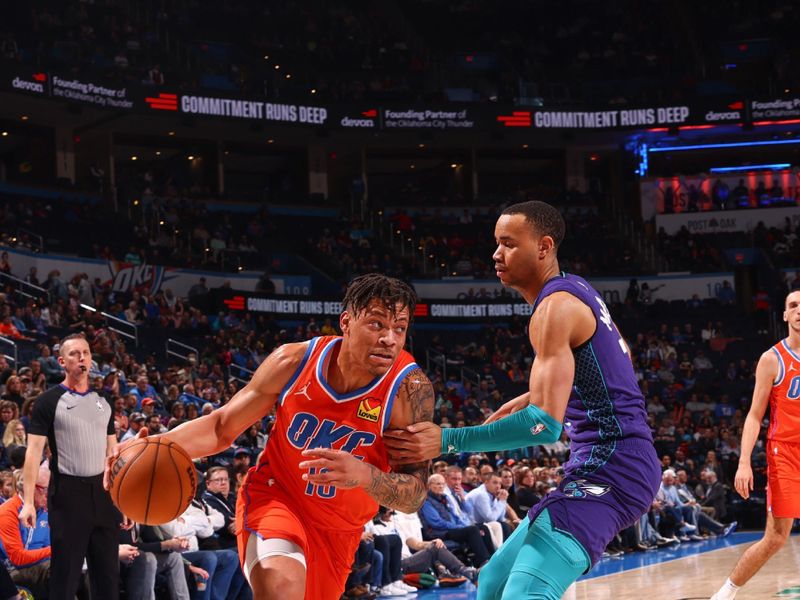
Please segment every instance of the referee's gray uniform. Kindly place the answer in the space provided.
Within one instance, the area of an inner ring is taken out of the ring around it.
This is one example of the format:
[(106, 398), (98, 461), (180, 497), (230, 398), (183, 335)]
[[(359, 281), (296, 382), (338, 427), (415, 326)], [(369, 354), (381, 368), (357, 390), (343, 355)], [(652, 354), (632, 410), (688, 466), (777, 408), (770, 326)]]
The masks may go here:
[(119, 528), (118, 512), (102, 485), (108, 435), (115, 433), (112, 407), (105, 398), (93, 391), (79, 393), (60, 384), (47, 390), (36, 399), (28, 433), (47, 437), (52, 454), (50, 483), (48, 493), (48, 509), (51, 539), (50, 599), (73, 600), (79, 584), (84, 556), (88, 564), (93, 600), (118, 598), (119, 565), (118, 560)]

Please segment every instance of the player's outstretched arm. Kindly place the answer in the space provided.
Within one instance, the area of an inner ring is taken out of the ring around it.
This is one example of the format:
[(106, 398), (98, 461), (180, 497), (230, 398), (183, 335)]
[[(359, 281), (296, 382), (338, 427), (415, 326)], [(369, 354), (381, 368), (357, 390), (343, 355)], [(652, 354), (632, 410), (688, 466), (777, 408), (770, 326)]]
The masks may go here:
[[(363, 487), (379, 504), (408, 513), (416, 512), (424, 502), (427, 494), (425, 482), (429, 472), (429, 460), (424, 458), (416, 461), (398, 461), (407, 463), (397, 467), (395, 472), (385, 472), (370, 464), (360, 461), (348, 453), (338, 450), (315, 448), (302, 452), (310, 459), (300, 463), (299, 467), (310, 471), (302, 476), (304, 480), (319, 485), (331, 485), (344, 489)], [(433, 415), (434, 395), (431, 383), (421, 369), (415, 369), (404, 379), (394, 403), (389, 425), (397, 429), (413, 423), (429, 423)], [(394, 464), (398, 462), (389, 450), (390, 461)]]
[(779, 365), (778, 358), (771, 349), (762, 354), (756, 368), (756, 379), (751, 406), (745, 420), (740, 447), (741, 451), (738, 468), (735, 476), (734, 485), (735, 489), (744, 499), (748, 499), (753, 487), (753, 476), (751, 464), (751, 455), (761, 429), (761, 424), (767, 407), (772, 386), (779, 373)]
[(271, 412), (279, 396), (302, 360), (308, 346), (307, 342), (282, 345), (272, 352), (260, 365), (247, 385), (234, 395), (226, 405), (210, 414), (188, 422), (163, 435), (166, 438), (177, 443), (194, 459), (215, 454), (229, 448), (236, 438), (255, 422)]
[(434, 424), (422, 423), (409, 426), (403, 431), (386, 431), (384, 438), (397, 463), (410, 463), (448, 453), (494, 451), (508, 450), (554, 442), (560, 438), (563, 419), (571, 392), (574, 376), (574, 360), (572, 349), (587, 341), (593, 334), (597, 325), (591, 309), (575, 297), (565, 292), (556, 292), (541, 302), (531, 322), (530, 337), (536, 356), (531, 371), (529, 403), (527, 407), (497, 421), (478, 426), (442, 430)]

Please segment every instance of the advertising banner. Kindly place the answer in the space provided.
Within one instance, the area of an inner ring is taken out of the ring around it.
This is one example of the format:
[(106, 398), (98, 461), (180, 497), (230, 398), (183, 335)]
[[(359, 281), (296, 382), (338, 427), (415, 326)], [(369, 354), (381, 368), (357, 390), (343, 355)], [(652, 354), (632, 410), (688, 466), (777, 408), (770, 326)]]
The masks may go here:
[[(62, 282), (67, 282), (77, 274), (86, 273), (91, 282), (98, 278), (103, 285), (110, 284), (114, 292), (128, 292), (136, 290), (146, 294), (152, 294), (170, 288), (177, 297), (185, 297), (191, 287), (199, 282), (200, 277), (205, 277), (207, 288), (212, 289), (228, 283), (232, 289), (255, 290), (261, 274), (251, 273), (230, 273), (208, 272), (151, 265), (135, 265), (118, 261), (96, 260), (38, 254), (2, 247), (3, 251), (8, 252), (13, 276), (24, 279), (32, 267), (36, 267), (40, 282), (44, 282), (52, 271), (58, 271)], [(274, 275), (270, 277), (277, 295), (286, 294), (303, 295), (311, 292), (311, 277)]]
[(114, 110), (136, 110), (143, 113), (191, 115), (202, 118), (220, 118), (348, 129), (413, 130), (473, 130), (490, 131), (499, 128), (556, 129), (586, 130), (647, 129), (749, 122), (752, 111), (752, 121), (788, 119), (800, 117), (800, 98), (757, 100), (736, 99), (663, 106), (615, 107), (583, 107), (575, 109), (557, 109), (471, 104), (395, 105), (388, 106), (340, 104), (326, 105), (271, 101), (267, 99), (185, 93), (168, 88), (121, 82), (111, 83), (81, 76), (40, 71), (31, 68), (0, 69), (0, 87), (11, 91), (88, 104)]
[[(343, 307), (340, 299), (297, 297), (280, 297), (252, 292), (221, 290), (213, 290), (212, 295), (218, 309), (268, 314), (281, 318), (303, 318), (316, 317), (321, 318), (338, 317)], [(455, 301), (422, 301), (417, 303), (414, 319), (424, 321), (449, 320), (464, 321), (516, 316), (530, 316), (532, 307), (522, 300), (461, 302)]]
[(788, 218), (794, 230), (800, 225), (800, 210), (797, 206), (786, 208), (750, 209), (726, 211), (697, 212), (661, 215), (656, 215), (656, 225), (659, 229), (663, 227), (666, 233), (670, 235), (677, 233), (682, 227), (686, 227), (690, 233), (709, 233), (742, 232), (752, 231), (760, 221), (767, 227), (774, 227), (783, 228)]
[[(641, 277), (637, 279), (640, 286), (645, 282), (653, 291), (653, 300), (688, 300), (696, 294), (700, 299), (714, 298), (723, 281), (727, 280), (733, 287), (734, 279), (732, 272), (699, 275), (681, 274), (666, 274), (655, 277)], [(472, 301), (497, 301), (504, 289), (499, 280), (477, 280), (466, 278), (454, 278), (450, 280), (413, 280), (412, 284), (420, 297), (431, 299), (446, 299)], [(588, 278), (589, 283), (601, 294), (608, 303), (624, 301), (630, 280), (629, 276), (616, 278)], [(510, 301), (521, 299), (515, 291), (505, 290), (505, 294), (511, 295)]]
[[(414, 319), (424, 322), (446, 321), (463, 322), (531, 316), (532, 307), (517, 295), (498, 298), (491, 296), (499, 283), (490, 281), (472, 282), (487, 295), (481, 296), (459, 292), (467, 282), (427, 282), (417, 281), (412, 283), (421, 299), (416, 307)], [(337, 317), (343, 309), (340, 299), (326, 298), (278, 296), (249, 292), (218, 289), (213, 291), (213, 298), (218, 309), (269, 314), (281, 318), (322, 318)], [(734, 286), (733, 274), (727, 273), (692, 275), (667, 275), (655, 277), (642, 277), (637, 280), (640, 287), (646, 283), (652, 291), (653, 300), (691, 299), (695, 294), (701, 299), (714, 298), (725, 280)], [(608, 304), (624, 301), (630, 279), (603, 279), (591, 280), (592, 284)]]

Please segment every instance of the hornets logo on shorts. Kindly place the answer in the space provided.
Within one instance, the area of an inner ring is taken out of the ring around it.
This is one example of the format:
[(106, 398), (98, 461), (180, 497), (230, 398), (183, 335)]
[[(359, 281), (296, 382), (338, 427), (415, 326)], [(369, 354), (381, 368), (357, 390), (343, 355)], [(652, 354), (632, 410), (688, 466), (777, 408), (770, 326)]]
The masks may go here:
[(605, 494), (611, 489), (611, 485), (587, 482), (584, 478), (579, 480), (572, 481), (564, 485), (563, 492), (567, 497), (574, 498), (583, 498), (587, 496), (601, 496)]

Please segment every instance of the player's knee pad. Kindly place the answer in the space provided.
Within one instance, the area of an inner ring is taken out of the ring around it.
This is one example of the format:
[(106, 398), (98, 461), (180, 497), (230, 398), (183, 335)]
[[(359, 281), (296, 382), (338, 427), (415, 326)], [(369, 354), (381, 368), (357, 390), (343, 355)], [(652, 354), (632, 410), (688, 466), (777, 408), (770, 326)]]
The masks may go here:
[(265, 539), (254, 533), (251, 533), (248, 538), (245, 553), (245, 558), (243, 562), (243, 572), (249, 583), (250, 581), (252, 572), (255, 566), (262, 560), (274, 556), (281, 556), (293, 559), (297, 561), (306, 569), (306, 560), (302, 549), (292, 541), (277, 538)]

